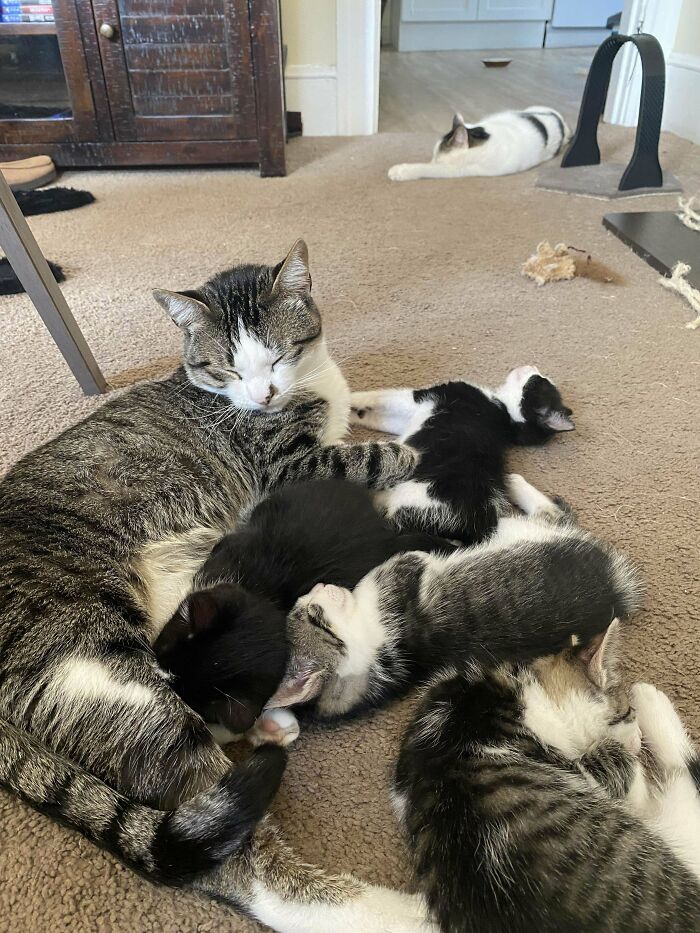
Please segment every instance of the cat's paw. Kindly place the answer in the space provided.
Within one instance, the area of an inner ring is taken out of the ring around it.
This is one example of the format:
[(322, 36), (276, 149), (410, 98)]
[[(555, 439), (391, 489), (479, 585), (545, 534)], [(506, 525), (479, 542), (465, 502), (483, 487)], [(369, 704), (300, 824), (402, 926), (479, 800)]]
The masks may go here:
[(388, 472), (389, 475), (384, 477), (384, 481), (382, 485), (387, 486), (395, 485), (400, 482), (411, 478), (420, 461), (421, 456), (419, 451), (407, 444), (396, 442), (387, 442), (387, 446), (393, 449), (396, 458), (395, 465), (389, 467)]
[(410, 164), (404, 163), (402, 164), (396, 164), (389, 169), (388, 174), (389, 179), (393, 181), (398, 181), (411, 180), (415, 178), (414, 167)]
[(275, 708), (266, 711), (257, 719), (254, 725), (246, 734), (247, 740), (255, 747), (268, 743), (275, 744), (284, 747), (290, 744), (298, 738), (300, 731), (298, 720), (292, 712), (283, 708)]
[(645, 683), (636, 683), (632, 689), (632, 703), (636, 711), (637, 722), (640, 728), (643, 742), (661, 768), (668, 771), (685, 767), (695, 754), (693, 746), (677, 712), (667, 695), (652, 685)]
[(360, 930), (364, 933), (438, 933), (438, 927), (430, 918), (424, 899), (419, 895), (405, 893), (381, 887), (369, 887), (358, 899), (359, 910), (356, 924), (352, 929)]

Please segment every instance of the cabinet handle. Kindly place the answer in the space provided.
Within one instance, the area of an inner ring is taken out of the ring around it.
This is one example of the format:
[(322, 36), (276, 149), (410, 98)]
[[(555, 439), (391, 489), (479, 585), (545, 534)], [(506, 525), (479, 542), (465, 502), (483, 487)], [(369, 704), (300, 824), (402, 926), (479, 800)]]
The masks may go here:
[(99, 28), (99, 32), (104, 38), (111, 39), (115, 36), (115, 30), (113, 26), (107, 23), (102, 23)]

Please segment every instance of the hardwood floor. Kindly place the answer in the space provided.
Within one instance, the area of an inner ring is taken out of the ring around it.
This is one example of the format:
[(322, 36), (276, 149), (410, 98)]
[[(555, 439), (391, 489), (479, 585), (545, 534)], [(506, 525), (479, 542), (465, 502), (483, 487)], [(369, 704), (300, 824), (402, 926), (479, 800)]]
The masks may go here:
[[(473, 122), (488, 114), (502, 109), (523, 108), (532, 105), (549, 105), (560, 111), (574, 128), (588, 70), (595, 49), (569, 49), (502, 50), (494, 51), (400, 52), (382, 49), (380, 70), (379, 132), (429, 131), (439, 136), (449, 129), (455, 111), (460, 111), (467, 122)], [(506, 68), (488, 69), (480, 61), (487, 57), (507, 57), (513, 60)]]

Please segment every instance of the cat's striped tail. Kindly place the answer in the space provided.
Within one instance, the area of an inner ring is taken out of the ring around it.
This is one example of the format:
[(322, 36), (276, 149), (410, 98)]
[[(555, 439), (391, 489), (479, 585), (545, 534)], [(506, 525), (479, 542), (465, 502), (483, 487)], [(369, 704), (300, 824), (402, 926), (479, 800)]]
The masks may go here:
[(131, 801), (77, 765), (56, 755), (31, 736), (4, 720), (0, 720), (0, 784), (30, 805), (75, 829), (96, 844), (114, 854), (132, 869), (168, 885), (183, 885), (202, 872), (212, 868), (244, 845), (265, 813), (279, 786), (286, 763), (286, 755), (281, 747), (262, 745), (241, 765), (228, 772), (219, 782), (171, 810), (159, 810)]

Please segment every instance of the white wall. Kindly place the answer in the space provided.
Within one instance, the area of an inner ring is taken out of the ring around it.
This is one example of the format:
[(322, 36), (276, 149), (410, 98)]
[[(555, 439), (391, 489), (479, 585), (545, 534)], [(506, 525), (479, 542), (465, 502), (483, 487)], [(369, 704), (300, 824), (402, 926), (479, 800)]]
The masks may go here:
[[(700, 97), (700, 0), (625, 0), (621, 29), (622, 33), (632, 34), (639, 29), (655, 36), (661, 44), (666, 60), (666, 90), (662, 128), (700, 144), (700, 109), (695, 103)], [(628, 46), (617, 55), (605, 117), (609, 122), (632, 126), (637, 123), (641, 76), (636, 50)]]
[(281, 0), (281, 19), (283, 43), (287, 46), (287, 60), (285, 74), (287, 109), (302, 111), (304, 136), (337, 135), (337, 71), (336, 67), (337, 49), (336, 0)]
[(380, 0), (281, 0), (282, 36), (288, 49), (285, 79), (288, 110), (301, 110), (304, 136), (334, 135), (361, 135), (377, 133), (378, 109), (380, 24)]
[(697, 103), (700, 97), (700, 0), (683, 0), (681, 8), (672, 52), (667, 56), (667, 81), (663, 128), (700, 144), (700, 108)]

